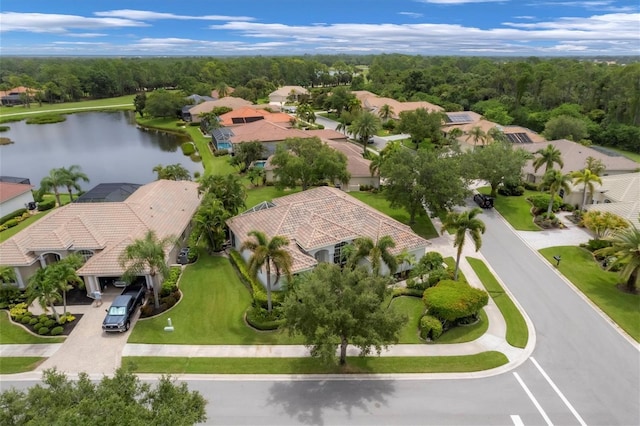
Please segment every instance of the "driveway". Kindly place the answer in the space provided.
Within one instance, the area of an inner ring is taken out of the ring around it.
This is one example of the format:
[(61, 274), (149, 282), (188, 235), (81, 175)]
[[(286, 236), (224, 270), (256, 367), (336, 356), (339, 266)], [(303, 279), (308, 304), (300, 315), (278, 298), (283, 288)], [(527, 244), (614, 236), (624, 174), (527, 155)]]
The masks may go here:
[[(42, 371), (46, 369), (55, 367), (59, 370), (68, 373), (90, 372), (100, 374), (113, 374), (116, 368), (120, 366), (121, 355), (131, 330), (123, 333), (106, 333), (102, 331), (101, 325), (106, 313), (105, 312), (117, 295), (121, 294), (121, 289), (110, 288), (103, 293), (103, 304), (99, 308), (92, 305), (76, 305), (68, 306), (67, 310), (73, 314), (84, 314), (73, 331), (57, 351), (38, 367), (36, 371)], [(41, 311), (40, 307), (32, 307), (31, 311), (38, 315)], [(134, 317), (133, 326), (139, 317), (139, 308)], [(58, 311), (62, 310), (57, 306)]]

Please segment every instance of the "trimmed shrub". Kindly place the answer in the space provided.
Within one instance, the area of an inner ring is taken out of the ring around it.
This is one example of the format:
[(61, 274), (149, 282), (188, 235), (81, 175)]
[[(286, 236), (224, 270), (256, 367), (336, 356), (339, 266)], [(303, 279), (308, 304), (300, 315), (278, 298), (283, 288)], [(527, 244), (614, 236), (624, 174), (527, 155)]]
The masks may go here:
[(3, 226), (7, 228), (11, 228), (18, 225), (19, 221), (18, 220), (14, 218), (15, 219), (10, 219), (3, 223)]
[(498, 189), (498, 194), (505, 196), (519, 196), (524, 194), (525, 188), (519, 183), (506, 183)]
[(161, 291), (159, 297), (166, 297), (177, 290), (178, 287), (177, 283), (181, 273), (181, 267), (172, 267), (170, 270), (169, 276), (163, 281)]
[(399, 288), (394, 288), (392, 291), (392, 296), (393, 298), (401, 296), (419, 297), (423, 297), (424, 290), (417, 288), (409, 288), (397, 287)]
[[(34, 318), (29, 315), (23, 315), (20, 321), (21, 323), (26, 325), (31, 323), (31, 321), (36, 318)], [(37, 320), (36, 321), (37, 323)]]
[(25, 303), (18, 303), (11, 307), (10, 308), (10, 316), (16, 321), (16, 317), (20, 316), (21, 319), (24, 315), (28, 314), (30, 315), (28, 312), (28, 305)]
[(229, 151), (226, 149), (218, 149), (213, 152), (213, 154), (215, 157), (229, 155)]
[(441, 281), (451, 279), (453, 278), (453, 269), (438, 269), (430, 272), (428, 277), (427, 284), (424, 289), (431, 287), (435, 285)]
[(23, 292), (14, 285), (9, 283), (0, 283), (0, 302), (6, 305), (5, 307), (12, 304), (20, 303), (22, 298), (24, 296)]
[(585, 248), (591, 252), (607, 247), (609, 247), (613, 244), (610, 241), (601, 239), (591, 239), (585, 244), (581, 244), (580, 246)]
[(154, 311), (154, 308), (153, 303), (147, 303), (141, 307), (141, 316), (144, 317), (148, 317), (152, 315)]
[(419, 328), (420, 334), (420, 338), (427, 340), (435, 340), (441, 336), (443, 331), (443, 327), (441, 321), (437, 318), (431, 315), (425, 315), (420, 319)]
[(53, 336), (60, 335), (63, 333), (64, 329), (64, 328), (60, 326), (56, 326), (58, 327), (53, 328), (50, 333)]
[(46, 322), (50, 319), (47, 315), (43, 314), (38, 317), (39, 321), (40, 324), (44, 324)]
[(529, 182), (524, 182), (522, 183), (525, 189), (533, 191), (538, 191), (539, 189), (539, 185), (535, 183)]
[(29, 325), (34, 326), (39, 323), (38, 318), (32, 317), (31, 318), (29, 322)]
[(48, 327), (44, 326), (41, 327), (37, 329), (37, 333), (40, 335), (45, 335), (49, 334), (50, 330)]
[(56, 200), (54, 199), (49, 199), (38, 203), (38, 210), (41, 211), (46, 211), (51, 209), (55, 207)]
[(182, 144), (181, 147), (183, 154), (189, 156), (195, 153), (196, 149), (195, 150), (195, 145), (191, 142), (186, 142)]
[(49, 327), (50, 328), (56, 324), (56, 321), (52, 319), (48, 319), (44, 324), (45, 327)]
[[(550, 194), (540, 193), (528, 197), (528, 201), (532, 204), (536, 213), (546, 211), (548, 207), (550, 198)], [(555, 195), (554, 200), (552, 207), (552, 211), (558, 211), (563, 202), (561, 198), (557, 195)]]
[(284, 325), (285, 320), (282, 316), (282, 313), (280, 309), (273, 309), (270, 314), (265, 308), (255, 306), (248, 309), (245, 316), (247, 323), (254, 328), (263, 331), (277, 330), (283, 323)]
[(0, 223), (3, 224), (8, 220), (11, 219), (21, 216), (25, 213), (27, 213), (27, 209), (26, 208), (22, 208), (3, 216), (0, 219)]
[(488, 303), (488, 294), (486, 291), (472, 287), (466, 283), (449, 280), (443, 280), (435, 286), (425, 290), (423, 300), (428, 309), (429, 314), (445, 321), (453, 322), (460, 318), (476, 315), (478, 311)]

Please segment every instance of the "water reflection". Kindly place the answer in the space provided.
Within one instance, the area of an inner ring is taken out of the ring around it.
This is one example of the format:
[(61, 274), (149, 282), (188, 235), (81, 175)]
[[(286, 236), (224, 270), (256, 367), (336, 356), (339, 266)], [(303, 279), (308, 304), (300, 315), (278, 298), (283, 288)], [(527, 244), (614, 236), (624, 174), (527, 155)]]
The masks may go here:
[(66, 122), (41, 125), (27, 125), (24, 121), (8, 123), (10, 130), (2, 134), (16, 143), (0, 146), (0, 175), (29, 178), (34, 186), (39, 186), (40, 180), (49, 173), (49, 169), (79, 164), (90, 179), (90, 183), (83, 185), (83, 189), (88, 189), (100, 183), (113, 182), (149, 183), (157, 178), (151, 169), (159, 164), (165, 165), (179, 163), (192, 173), (197, 171), (202, 172), (202, 165), (183, 155), (179, 145), (187, 139), (176, 135), (144, 130), (136, 127), (133, 112), (88, 112), (68, 115)]

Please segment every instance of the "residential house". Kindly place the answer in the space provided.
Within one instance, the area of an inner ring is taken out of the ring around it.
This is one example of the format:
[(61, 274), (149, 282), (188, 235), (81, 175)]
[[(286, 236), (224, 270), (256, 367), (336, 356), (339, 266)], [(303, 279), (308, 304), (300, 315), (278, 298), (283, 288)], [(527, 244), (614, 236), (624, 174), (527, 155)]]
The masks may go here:
[(233, 146), (246, 142), (257, 141), (261, 142), (264, 146), (266, 151), (265, 158), (274, 153), (277, 145), (286, 139), (295, 137), (306, 138), (313, 136), (302, 130), (291, 128), (287, 125), (278, 124), (267, 120), (258, 120), (244, 125), (231, 128), (216, 129), (212, 134), (212, 140), (217, 149), (221, 148), (220, 142), (227, 142), (231, 144), (231, 150), (233, 153)]
[(265, 120), (282, 125), (286, 127), (290, 127), (294, 119), (290, 115), (283, 113), (273, 113), (261, 108), (256, 108), (256, 106), (245, 106), (233, 110), (219, 116), (220, 124), (223, 126), (228, 127), (237, 126), (250, 123), (261, 120)]
[(22, 86), (21, 86), (5, 91), (0, 91), (0, 104), (4, 106), (11, 106), (20, 105), (24, 104), (27, 97), (30, 101), (33, 97), (33, 94), (37, 92), (37, 90)]
[[(586, 209), (613, 213), (626, 219), (640, 229), (640, 172), (628, 173), (604, 176), (601, 177), (602, 185), (596, 183), (593, 194), (588, 194)], [(584, 185), (574, 186), (570, 194), (565, 195), (565, 201), (572, 204), (581, 204), (583, 195)]]
[[(84, 282), (87, 294), (101, 290), (124, 273), (118, 259), (127, 246), (137, 239), (143, 238), (148, 231), (155, 231), (158, 238), (175, 237), (177, 242), (165, 251), (168, 261), (175, 258), (183, 243), (187, 240), (190, 229), (191, 220), (201, 201), (198, 192), (198, 182), (159, 180), (140, 187), (123, 201), (107, 202), (74, 202), (58, 208), (12, 237), (0, 244), (0, 257), (2, 264), (13, 267), (16, 274), (18, 287), (24, 288), (30, 278), (36, 271), (73, 253), (79, 253), (87, 262), (77, 271)], [(151, 284), (150, 277), (146, 275), (147, 284)]]
[[(606, 153), (578, 143), (564, 139), (560, 139), (543, 143), (519, 144), (517, 146), (533, 153), (540, 149), (544, 149), (549, 143), (560, 151), (564, 165), (561, 170), (565, 174), (585, 168), (587, 158), (591, 157), (602, 162), (606, 168), (602, 175), (614, 175), (638, 171), (640, 168), (639, 164), (623, 156), (612, 152)], [(534, 171), (533, 160), (527, 162), (523, 170), (524, 179), (529, 182), (540, 183), (544, 174), (544, 167)]]
[(207, 96), (202, 96), (197, 94), (193, 94), (185, 98), (190, 101), (190, 104), (185, 106), (181, 108), (181, 114), (182, 120), (188, 122), (192, 121), (191, 112), (190, 114), (190, 109), (199, 104), (204, 102), (216, 100), (218, 98), (214, 98)]
[(29, 183), (29, 179), (6, 177), (0, 177), (0, 217), (3, 217), (16, 211), (24, 208), (35, 207), (32, 191), (33, 186)]
[[(287, 237), (290, 242), (286, 249), (291, 255), (293, 262), (291, 270), (294, 275), (313, 269), (320, 262), (340, 264), (344, 263), (343, 248), (359, 237), (367, 237), (375, 241), (384, 236), (390, 236), (397, 246), (389, 251), (396, 256), (404, 250), (414, 255), (417, 260), (422, 257), (430, 243), (413, 232), (410, 227), (387, 216), (340, 190), (329, 187), (319, 187), (261, 203), (248, 211), (226, 221), (230, 231), (232, 246), (239, 251), (249, 232), (255, 230), (263, 232), (270, 238), (278, 235)], [(266, 283), (265, 269), (258, 271), (258, 277), (262, 283)], [(245, 250), (241, 255), (246, 259), (250, 258), (252, 252)], [(380, 272), (384, 274), (389, 272), (387, 266), (383, 265)], [(403, 268), (411, 268), (408, 264)]]
[(233, 97), (227, 97), (222, 98), (212, 101), (206, 101), (190, 108), (188, 111), (191, 117), (192, 122), (201, 122), (200, 114), (205, 113), (211, 112), (214, 108), (219, 107), (227, 107), (233, 109), (239, 108), (252, 105), (250, 101), (245, 100), (241, 98)]
[(276, 105), (282, 107), (286, 103), (292, 101), (297, 102), (300, 95), (309, 95), (308, 90), (303, 87), (299, 86), (284, 86), (269, 94), (269, 104)]
[(413, 111), (420, 108), (426, 109), (429, 112), (436, 112), (445, 111), (442, 107), (424, 101), (410, 102), (401, 102), (391, 98), (380, 97), (372, 92), (366, 91), (354, 91), (352, 92), (361, 103), (362, 108), (378, 115), (381, 109), (385, 105), (389, 105), (393, 111), (391, 118), (398, 119), (401, 112), (408, 111)]

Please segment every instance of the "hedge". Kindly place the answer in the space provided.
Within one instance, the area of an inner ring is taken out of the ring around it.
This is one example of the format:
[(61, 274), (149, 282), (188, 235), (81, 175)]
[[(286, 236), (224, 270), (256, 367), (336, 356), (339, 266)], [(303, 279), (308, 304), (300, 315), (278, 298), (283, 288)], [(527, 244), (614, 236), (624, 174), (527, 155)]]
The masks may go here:
[(13, 219), (17, 217), (21, 217), (24, 213), (28, 213), (26, 208), (21, 208), (0, 218), (0, 224), (5, 224), (5, 222), (11, 219)]
[(38, 210), (40, 211), (44, 211), (49, 210), (55, 207), (55, 205), (56, 201), (55, 198), (47, 200), (38, 203)]
[[(550, 198), (550, 194), (541, 193), (539, 194), (531, 195), (528, 199), (531, 203), (536, 211), (537, 212), (542, 211), (546, 211), (548, 208)], [(558, 211), (563, 203), (562, 199), (558, 195), (554, 195), (554, 201), (552, 207), (552, 211)]]
[(486, 291), (472, 287), (465, 283), (449, 280), (443, 280), (435, 286), (425, 290), (423, 300), (428, 309), (429, 314), (434, 316), (442, 320), (454, 322), (458, 319), (476, 315), (478, 311), (488, 303), (488, 294)]
[(420, 333), (420, 337), (425, 340), (435, 340), (442, 335), (443, 329), (442, 323), (439, 319), (434, 316), (430, 315), (424, 315), (420, 320), (419, 327)]
[(247, 323), (254, 328), (261, 331), (270, 331), (278, 329), (285, 321), (284, 317), (280, 319), (281, 315), (278, 308), (269, 313), (265, 308), (253, 306), (247, 310), (245, 316)]

